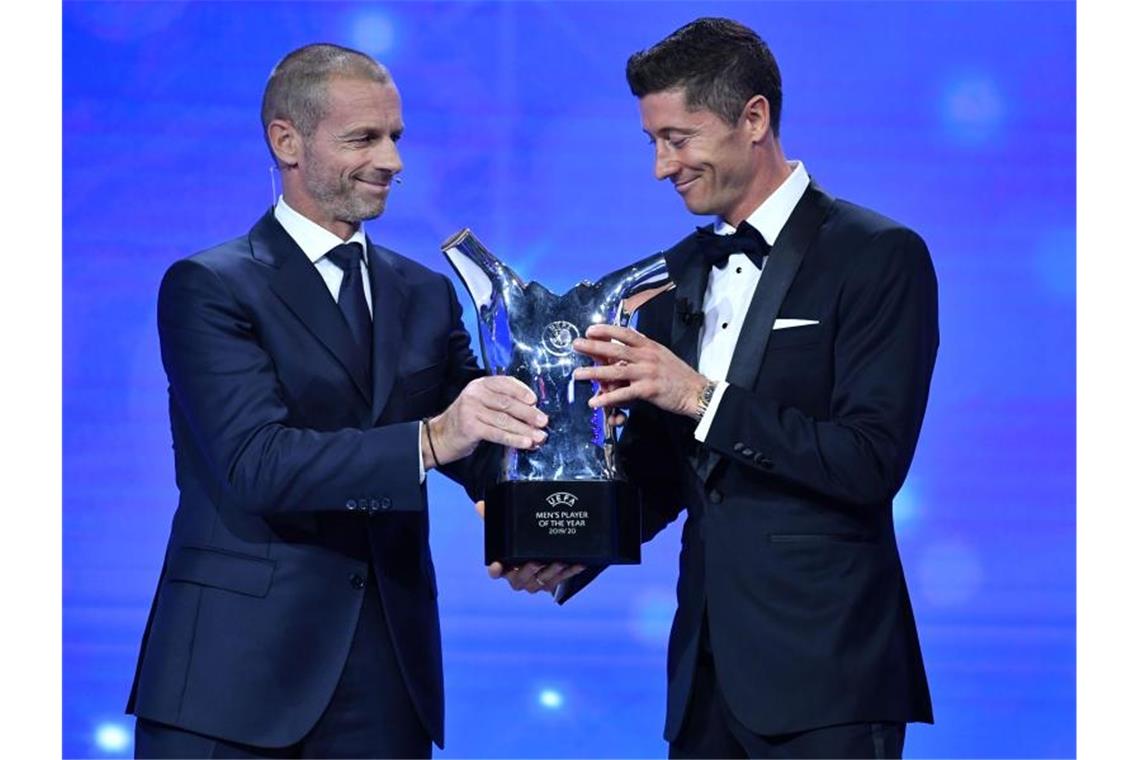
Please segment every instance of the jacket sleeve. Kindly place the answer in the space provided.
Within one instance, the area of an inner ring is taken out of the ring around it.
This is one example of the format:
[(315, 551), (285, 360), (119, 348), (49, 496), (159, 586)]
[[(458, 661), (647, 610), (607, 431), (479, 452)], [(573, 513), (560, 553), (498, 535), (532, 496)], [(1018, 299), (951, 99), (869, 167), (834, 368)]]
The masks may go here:
[(847, 275), (840, 294), (834, 352), (834, 380), (829, 419), (814, 419), (800, 410), (734, 385), (727, 387), (704, 443), (733, 461), (839, 501), (858, 504), (873, 504), (891, 500), (903, 483), (915, 449), (925, 409), (938, 343), (937, 284), (929, 253), (921, 238), (909, 230), (895, 227), (872, 238)]
[[(158, 324), (163, 364), (168, 378), (172, 421), (185, 429), (208, 476), (207, 485), (219, 506), (262, 515), (300, 511), (371, 509), (414, 511), (426, 507), (425, 491), (419, 480), (419, 421), (411, 421), (367, 429), (348, 428), (327, 432), (288, 425), (289, 412), (279, 387), (272, 358), (261, 345), (252, 319), (219, 274), (199, 261), (188, 259), (175, 263), (166, 273), (159, 292)], [(478, 373), (466, 344), (455, 334), (464, 328), (457, 322), (448, 349), (453, 393)]]
[[(471, 348), (471, 337), (462, 324), (462, 312), (452, 282), (445, 277), (452, 328), (448, 339), (449, 385), (439, 411), (448, 407), (459, 395), (467, 383), (486, 374), (477, 364)], [(442, 473), (462, 486), (474, 502), (484, 498), (486, 490), (496, 483), (504, 450), (502, 446), (483, 442), (467, 457), (440, 467)]]

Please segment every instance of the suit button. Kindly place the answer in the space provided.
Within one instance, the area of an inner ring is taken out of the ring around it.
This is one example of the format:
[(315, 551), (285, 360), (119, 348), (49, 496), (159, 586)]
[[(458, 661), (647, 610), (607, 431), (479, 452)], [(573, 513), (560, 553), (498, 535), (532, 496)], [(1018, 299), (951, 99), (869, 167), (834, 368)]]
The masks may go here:
[(766, 458), (761, 458), (759, 462), (760, 466), (766, 469), (771, 469), (774, 467), (774, 463), (770, 459)]
[(716, 489), (712, 489), (709, 494), (709, 501), (715, 504), (722, 503), (723, 497), (720, 491)]
[(740, 453), (745, 457), (752, 457), (755, 453), (752, 449), (748, 448), (744, 448)]
[(380, 501), (380, 508), (385, 510), (390, 509), (392, 505), (392, 500), (388, 497), (382, 497)]
[(744, 449), (744, 444), (740, 442), (734, 443), (733, 450), (734, 452), (739, 453)]
[(350, 576), (350, 584), (353, 589), (359, 590), (364, 588), (366, 584), (365, 578), (358, 574), (354, 573)]
[(357, 507), (357, 502), (353, 499), (349, 499), (345, 505), (348, 510), (355, 510)]
[(369, 503), (369, 512), (374, 513), (379, 510), (380, 506), (380, 502), (375, 499), (371, 499)]

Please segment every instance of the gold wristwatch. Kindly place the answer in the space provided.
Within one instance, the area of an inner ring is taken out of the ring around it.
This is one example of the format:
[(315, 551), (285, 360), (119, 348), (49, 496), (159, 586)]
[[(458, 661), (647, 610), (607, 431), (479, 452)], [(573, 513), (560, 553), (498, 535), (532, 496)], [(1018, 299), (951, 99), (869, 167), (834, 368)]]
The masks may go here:
[(717, 381), (709, 381), (702, 389), (699, 394), (697, 400), (697, 422), (701, 420), (707, 411), (708, 407), (711, 402), (718, 384)]

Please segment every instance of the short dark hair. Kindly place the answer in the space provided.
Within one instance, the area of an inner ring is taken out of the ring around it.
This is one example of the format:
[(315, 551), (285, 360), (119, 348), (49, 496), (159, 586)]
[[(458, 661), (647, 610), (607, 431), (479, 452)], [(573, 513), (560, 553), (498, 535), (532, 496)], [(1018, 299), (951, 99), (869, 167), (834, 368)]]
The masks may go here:
[(703, 108), (713, 112), (730, 125), (737, 122), (747, 102), (756, 95), (763, 95), (769, 103), (770, 121), (773, 134), (778, 136), (782, 101), (781, 78), (777, 63), (766, 43), (751, 29), (731, 19), (706, 17), (690, 22), (648, 49), (633, 54), (627, 62), (626, 77), (633, 94), (637, 97), (683, 87), (687, 107), (691, 110)]
[(329, 43), (318, 43), (302, 47), (286, 55), (272, 70), (264, 91), (261, 108), (261, 120), (264, 134), (268, 143), (268, 124), (275, 119), (288, 120), (305, 137), (311, 136), (327, 110), (327, 82), (336, 77), (364, 79), (383, 84), (391, 82), (391, 76), (385, 67), (369, 56), (359, 51)]

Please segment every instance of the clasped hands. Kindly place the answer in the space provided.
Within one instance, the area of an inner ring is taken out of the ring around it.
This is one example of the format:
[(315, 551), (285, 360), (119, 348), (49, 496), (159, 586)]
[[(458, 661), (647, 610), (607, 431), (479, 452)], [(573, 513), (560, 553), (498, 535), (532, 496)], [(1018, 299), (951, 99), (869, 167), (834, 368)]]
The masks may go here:
[[(605, 407), (612, 425), (624, 424), (625, 416), (618, 409), (638, 400), (644, 400), (668, 412), (696, 419), (700, 414), (698, 399), (708, 380), (665, 347), (631, 328), (599, 324), (588, 327), (585, 338), (575, 339), (573, 349), (597, 362), (593, 366), (576, 368), (573, 379), (599, 382), (600, 392), (588, 401), (592, 408)], [(486, 569), (493, 579), (505, 578), (513, 589), (535, 593), (541, 590), (554, 592), (559, 584), (582, 571), (582, 565), (526, 563), (519, 567), (507, 569), (495, 561)], [(481, 500), (474, 505), (481, 518), (484, 505)]]

